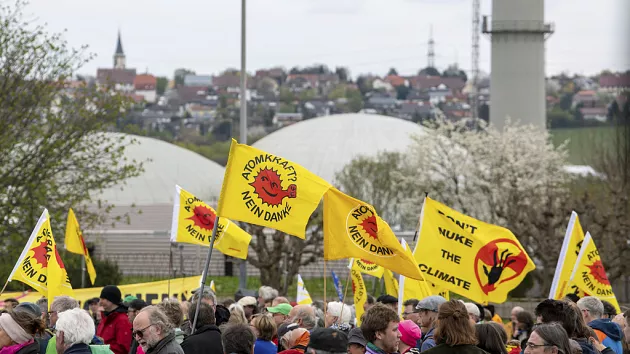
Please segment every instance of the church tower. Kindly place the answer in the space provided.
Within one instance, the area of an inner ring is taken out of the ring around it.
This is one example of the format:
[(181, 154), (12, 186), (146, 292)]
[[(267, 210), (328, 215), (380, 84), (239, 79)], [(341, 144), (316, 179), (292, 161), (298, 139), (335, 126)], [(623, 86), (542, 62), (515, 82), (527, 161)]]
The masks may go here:
[(114, 56), (114, 69), (125, 69), (126, 64), (125, 55), (122, 46), (120, 30), (118, 32), (118, 36), (116, 50)]

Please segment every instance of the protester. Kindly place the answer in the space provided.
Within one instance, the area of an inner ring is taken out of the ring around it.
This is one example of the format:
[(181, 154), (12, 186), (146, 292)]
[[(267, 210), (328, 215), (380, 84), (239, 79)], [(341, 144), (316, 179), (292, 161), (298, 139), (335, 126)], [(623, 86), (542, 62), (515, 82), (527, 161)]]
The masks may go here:
[(348, 342), (347, 353), (350, 354), (365, 354), (366, 352), (367, 341), (365, 338), (361, 329), (357, 327), (350, 330), (348, 338)]
[(318, 354), (322, 353), (331, 354), (343, 354), (347, 353), (348, 339), (347, 334), (341, 331), (331, 328), (317, 328), (311, 333), (308, 345), (308, 354)]
[(157, 306), (167, 317), (173, 326), (173, 331), (175, 335), (176, 343), (181, 344), (185, 337), (185, 333), (181, 330), (181, 326), (183, 323), (183, 311), (181, 306), (178, 300), (165, 298), (161, 303), (160, 302)]
[(221, 342), (224, 349), (222, 352), (212, 352), (208, 351), (208, 353), (244, 354), (253, 354), (255, 341), (256, 339), (254, 334), (248, 325), (240, 324), (233, 325), (229, 325), (221, 336)]
[(522, 343), (526, 342), (530, 335), (534, 326), (534, 321), (535, 321), (534, 317), (529, 311), (523, 311), (517, 314), (517, 326), (516, 339)]
[[(79, 308), (79, 303), (74, 299), (68, 296), (57, 296), (51, 304), (50, 310), (50, 322), (51, 326), (50, 330), (53, 336), (46, 344), (47, 344), (44, 350), (46, 354), (53, 354), (58, 353), (57, 349), (56, 324), (61, 313), (71, 310)], [(103, 344), (102, 340), (94, 335), (93, 335), (90, 342), (87, 344)]]
[(503, 325), (503, 321), (499, 314), (495, 312), (495, 306), (491, 304), (488, 304), (488, 305), (484, 307), (489, 310), (491, 314), (492, 318), (492, 322), (493, 321), (502, 325)]
[(235, 304), (230, 305), (229, 312), (230, 310), (230, 315), (228, 323), (225, 325), (242, 324), (248, 324), (247, 318), (245, 317), (245, 313), (243, 307), (237, 303), (233, 303)]
[(405, 301), (404, 300), (403, 307), (404, 313), (403, 311), (402, 318), (405, 320), (410, 320), (420, 326), (420, 317), (418, 312), (416, 309), (417, 304), (419, 303), (419, 299), (409, 299)]
[(116, 354), (127, 354), (130, 352), (132, 337), (131, 325), (129, 322), (127, 314), (127, 308), (122, 305), (121, 291), (117, 286), (109, 285), (103, 288), (100, 295), (100, 304), (103, 308), (102, 319), (98, 325), (97, 332), (97, 336), (103, 339), (104, 343), (110, 345), (110, 349)]
[[(29, 302), (22, 302), (13, 309), (14, 312), (25, 311), (41, 319), (43, 324), (47, 323), (46, 322), (45, 318), (48, 317), (43, 315), (39, 306), (33, 303)], [(40, 345), (40, 352), (42, 353), (45, 351), (48, 344), (54, 333), (51, 329), (45, 329), (44, 331), (35, 335), (34, 338)], [(53, 346), (54, 349), (54, 343)]]
[(615, 352), (610, 348), (605, 346), (598, 340), (597, 335), (593, 329), (589, 327), (589, 341), (590, 341), (597, 352), (603, 354), (615, 354)]
[(568, 334), (559, 323), (549, 323), (536, 326), (526, 343), (524, 353), (527, 354), (552, 353), (567, 354), (572, 352), (570, 347)]
[(557, 322), (561, 324), (571, 339), (575, 340), (580, 346), (583, 354), (595, 354), (596, 352), (589, 340), (589, 335), (588, 328), (585, 323), (581, 312), (575, 303), (569, 301), (565, 301), (546, 299), (537, 305), (535, 312), (538, 323), (548, 323)]
[(317, 319), (315, 315), (315, 312), (313, 307), (309, 305), (297, 305), (291, 309), (289, 315), (291, 323), (296, 323), (298, 327), (306, 329), (308, 331), (310, 331), (316, 327)]
[(278, 296), (280, 297), (276, 297), (272, 302), (272, 306), (270, 307), (275, 307), (279, 305), (280, 304), (289, 304), (290, 306), (290, 303), (286, 297), (284, 297)]
[(379, 302), (376, 304), (365, 313), (360, 327), (367, 342), (366, 353), (374, 354), (387, 353), (394, 353), (398, 352), (401, 334), (399, 330), (399, 315), (389, 306)]
[(480, 322), (481, 317), (481, 313), (478, 306), (476, 304), (469, 302), (468, 302), (464, 304), (467, 310), (468, 316), (469, 314), (469, 319), (472, 325), (474, 325), (479, 322)]
[(366, 298), (366, 302), (364, 304), (364, 312), (367, 312), (371, 307), (375, 305), (376, 301), (374, 297), (372, 295), (368, 294)]
[(495, 322), (490, 323), (485, 323), (475, 324), (475, 329), (476, 335), (478, 342), (476, 346), (490, 354), (509, 354), (506, 347), (507, 341), (507, 337), (504, 330), (501, 325), (495, 326)]
[(619, 325), (612, 322), (610, 318), (604, 318), (604, 306), (601, 300), (592, 296), (588, 296), (580, 299), (577, 303), (577, 305), (582, 312), (583, 317), (588, 326), (594, 329), (599, 341), (605, 346), (611, 348), (617, 354), (623, 354), (623, 348), (621, 340), (623, 334)]
[(94, 298), (90, 299), (85, 302), (84, 309), (88, 311), (93, 319), (95, 326), (97, 326), (101, 319), (101, 317), (99, 309), (99, 298)]
[(271, 307), (274, 299), (278, 296), (278, 291), (275, 289), (269, 286), (264, 286), (264, 285), (259, 288), (258, 293), (258, 305), (260, 309), (266, 308), (267, 307)]
[[(216, 321), (214, 311), (209, 304), (202, 302), (199, 308), (199, 313), (197, 319), (196, 328), (193, 333), (185, 338), (181, 345), (182, 348), (185, 354), (218, 353), (223, 353), (223, 349), (221, 339), (221, 332), (216, 325)], [(188, 317), (192, 319), (195, 315), (197, 305), (196, 303), (192, 303), (188, 311)]]
[(470, 320), (467, 308), (462, 302), (456, 300), (452, 300), (440, 305), (438, 313), (437, 324), (434, 335), (436, 346), (423, 352), (429, 354), (454, 353), (477, 354), (486, 354), (483, 350), (477, 347), (477, 338), (474, 326)]
[[(310, 340), (310, 332), (304, 328), (296, 328), (291, 330), (285, 334), (280, 338), (279, 353), (286, 354), (304, 354)], [(280, 351), (281, 347), (284, 350)]]
[(604, 314), (602, 318), (614, 319), (617, 314), (616, 308), (610, 302), (603, 300), (601, 300), (602, 303), (604, 307)]
[(5, 310), (10, 311), (12, 310), (19, 305), (19, 301), (17, 299), (13, 298), (9, 298), (4, 301), (4, 308)]
[(288, 321), (290, 312), (292, 308), (291, 304), (285, 303), (281, 303), (273, 307), (267, 307), (267, 311), (272, 317), (277, 327), (284, 323)]
[[(87, 312), (79, 308), (77, 303), (77, 307), (64, 311), (60, 312), (56, 324), (56, 352), (59, 354), (93, 354), (89, 345), (95, 334), (95, 328), (93, 320)], [(59, 297), (54, 300), (57, 301)]]
[(327, 308), (325, 316), (325, 327), (328, 328), (328, 327), (340, 330), (347, 334), (351, 328), (350, 326), (351, 314), (351, 310), (349, 305), (344, 304), (341, 302), (329, 302)]
[(623, 331), (625, 340), (627, 347), (629, 347), (630, 349), (630, 310), (628, 310), (623, 314), (624, 316), (624, 324)]
[(191, 303), (195, 305), (198, 301), (198, 299), (201, 295), (201, 302), (206, 303), (212, 307), (215, 312), (217, 303), (216, 295), (210, 288), (206, 287), (205, 286), (202, 294), (198, 293), (200, 289), (196, 289), (196, 290), (191, 298)]
[(224, 306), (220, 304), (215, 306), (215, 312), (216, 326), (220, 326), (228, 322), (230, 318), (230, 313), (228, 309)]
[(446, 299), (441, 296), (433, 295), (420, 300), (416, 308), (419, 312), (420, 321), (420, 325), (423, 335), (419, 346), (422, 352), (435, 346), (434, 333), (436, 323), (438, 315), (439, 306), (446, 302)]
[(420, 352), (419, 348), (417, 348), (417, 343), (421, 338), (422, 333), (420, 329), (416, 323), (410, 320), (404, 320), (399, 323), (398, 329), (401, 335), (400, 339), (399, 348), (399, 353), (401, 354), (410, 353), (415, 354), (419, 354)]
[(42, 315), (42, 319), (44, 323), (47, 328), (50, 327), (48, 312), (48, 302), (47, 298), (43, 297), (39, 299), (34, 303), (39, 307), (40, 312)]
[(276, 333), (277, 328), (275, 323), (271, 316), (267, 314), (258, 314), (253, 316), (250, 324), (257, 338), (254, 347), (254, 354), (276, 354), (278, 350), (277, 346), (272, 341)]
[(176, 341), (172, 325), (166, 315), (156, 306), (148, 306), (140, 311), (134, 320), (133, 325), (133, 331), (134, 337), (142, 348), (145, 354), (182, 354), (184, 353), (181, 347)]
[(578, 302), (580, 298), (577, 294), (573, 293), (568, 293), (570, 294), (566, 294), (563, 300), (567, 300), (572, 302), (577, 303), (577, 300)]
[(140, 299), (135, 299), (128, 304), (127, 314), (128, 316), (129, 322), (132, 323), (136, 316), (139, 311), (148, 306), (146, 302), (144, 300)]
[(398, 298), (388, 294), (386, 294), (378, 297), (376, 301), (377, 303), (381, 303), (386, 305), (390, 307), (395, 311), (398, 311)]
[(257, 313), (258, 313), (257, 302), (256, 298), (255, 298), (251, 296), (246, 296), (242, 298), (236, 303), (243, 307), (245, 316), (248, 322), (250, 321), (252, 316)]
[(40, 354), (40, 344), (33, 338), (37, 335), (44, 331), (44, 324), (42, 319), (29, 311), (11, 311), (0, 315), (0, 353), (5, 354)]
[(517, 314), (525, 310), (522, 307), (518, 306), (512, 308), (511, 313), (510, 322), (509, 322), (505, 325), (505, 329), (508, 337), (510, 339), (516, 339), (515, 336), (517, 333), (517, 324), (516, 326), (517, 318)]
[(221, 303), (224, 307), (228, 308), (233, 304), (237, 302), (234, 299), (228, 298)]

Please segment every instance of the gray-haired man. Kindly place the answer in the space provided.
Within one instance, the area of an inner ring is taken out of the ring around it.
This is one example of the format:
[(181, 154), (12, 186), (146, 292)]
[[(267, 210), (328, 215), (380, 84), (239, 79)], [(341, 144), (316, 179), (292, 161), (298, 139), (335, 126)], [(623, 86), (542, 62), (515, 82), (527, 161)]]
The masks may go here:
[(133, 336), (146, 354), (184, 354), (182, 348), (176, 341), (174, 331), (166, 315), (161, 310), (154, 306), (148, 306), (141, 310), (133, 322)]

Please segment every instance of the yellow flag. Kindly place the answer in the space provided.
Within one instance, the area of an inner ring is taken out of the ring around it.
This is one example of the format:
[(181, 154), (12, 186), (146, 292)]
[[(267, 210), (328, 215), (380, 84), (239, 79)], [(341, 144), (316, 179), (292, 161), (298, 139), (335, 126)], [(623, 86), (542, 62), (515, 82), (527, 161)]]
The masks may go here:
[(580, 297), (587, 296), (577, 286), (569, 287), (569, 280), (572, 271), (576, 263), (577, 257), (584, 240), (585, 236), (578, 217), (577, 213), (573, 211), (566, 231), (555, 272), (549, 296), (550, 299), (561, 299), (568, 293), (574, 293)]
[[(173, 214), (171, 233), (171, 241), (176, 242), (187, 243), (205, 246), (209, 246), (216, 216), (216, 212), (213, 208), (179, 186), (176, 186), (176, 193)], [(247, 259), (249, 244), (251, 241), (251, 236), (237, 225), (226, 218), (219, 218), (219, 222), (215, 239), (214, 248), (226, 255), (242, 259)]]
[[(412, 299), (418, 299), (420, 300), (433, 294), (429, 286), (428, 282), (411, 279), (407, 279), (402, 275), (400, 274), (398, 284), (398, 291), (395, 295), (398, 299), (398, 311), (402, 316), (403, 310), (403, 304), (405, 300)], [(401, 239), (401, 243), (404, 249), (408, 249), (408, 245), (404, 239)]]
[(536, 268), (534, 264), (512, 232), (505, 228), (485, 223), (458, 212), (427, 197), (422, 210), (422, 222), (415, 258), (421, 271), (429, 282), (479, 303), (485, 304), (489, 302), (501, 303), (505, 301), (509, 292), (521, 283), (526, 274)]
[(391, 296), (398, 297), (399, 289), (399, 284), (397, 280), (395, 279), (393, 274), (391, 270), (387, 269), (385, 269), (383, 278), (385, 286), (386, 293)]
[(353, 262), (353, 265), (350, 270), (352, 279), (352, 287), (354, 296), (354, 300), (356, 319), (356, 326), (360, 326), (362, 317), (364, 313), (364, 306), (367, 300), (367, 289), (363, 280), (362, 274), (359, 268), (357, 267), (355, 262)]
[(215, 285), (214, 280), (211, 280), (210, 287), (210, 288), (216, 295), (216, 289)]
[(324, 196), (324, 260), (334, 260), (346, 258), (351, 258), (367, 260), (397, 273), (412, 278), (420, 280), (424, 279), (416, 264), (410, 251), (404, 250), (389, 225), (378, 216), (373, 206), (346, 195), (334, 188), (330, 188)]
[(291, 235), (304, 239), (306, 226), (311, 215), (318, 206), (324, 193), (331, 187), (329, 183), (297, 164), (283, 158), (237, 142), (232, 140), (229, 156), (218, 206), (218, 216), (276, 229)]
[(578, 256), (570, 278), (570, 284), (578, 287), (588, 295), (610, 302), (619, 313), (620, 308), (607, 276), (605, 269), (598, 251), (590, 234), (587, 232)]
[[(55, 241), (52, 233), (48, 211), (45, 208), (7, 281), (17, 280), (31, 287), (49, 299), (53, 299), (57, 296), (63, 295), (74, 296), (73, 291), (64, 265), (59, 255)], [(53, 300), (49, 301), (49, 308)]]
[(68, 214), (65, 236), (65, 249), (69, 252), (82, 255), (84, 256), (86, 268), (89, 275), (91, 284), (94, 285), (96, 277), (96, 271), (95, 269), (87, 248), (77, 219), (72, 209), (70, 207)]
[(307, 304), (309, 305), (313, 303), (312, 298), (311, 298), (309, 293), (305, 287), (303, 280), (299, 274), (298, 273), (297, 293), (296, 302), (300, 305)]
[(385, 269), (382, 267), (370, 261), (361, 259), (354, 260), (356, 267), (360, 269), (363, 274), (369, 275), (378, 278), (384, 277), (383, 276)]

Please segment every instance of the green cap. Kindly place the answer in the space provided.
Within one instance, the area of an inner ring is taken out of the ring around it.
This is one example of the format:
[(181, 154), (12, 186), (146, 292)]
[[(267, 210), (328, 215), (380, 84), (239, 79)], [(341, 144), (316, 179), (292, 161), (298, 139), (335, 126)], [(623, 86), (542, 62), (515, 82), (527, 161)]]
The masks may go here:
[(288, 315), (293, 307), (290, 304), (282, 303), (274, 307), (267, 307), (267, 311), (270, 313), (280, 313), (284, 315)]
[(137, 297), (132, 295), (129, 295), (125, 297), (123, 301), (124, 303), (128, 303), (132, 301), (137, 299)]

